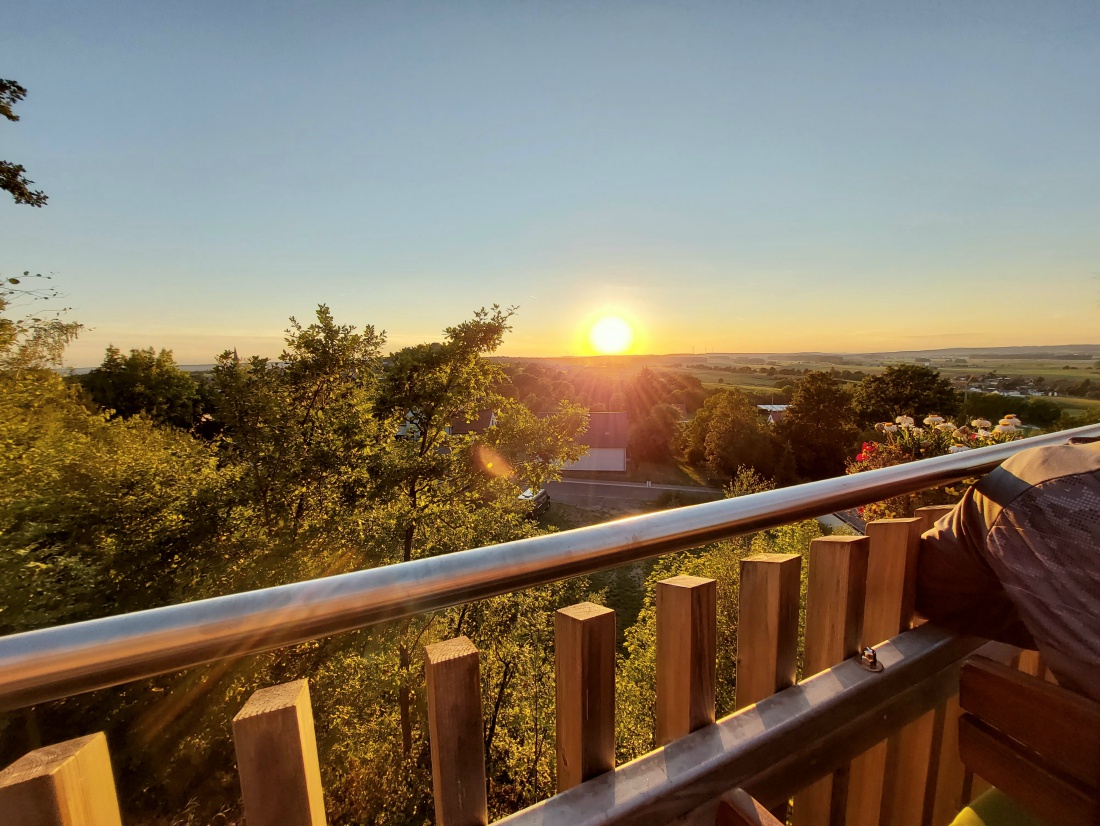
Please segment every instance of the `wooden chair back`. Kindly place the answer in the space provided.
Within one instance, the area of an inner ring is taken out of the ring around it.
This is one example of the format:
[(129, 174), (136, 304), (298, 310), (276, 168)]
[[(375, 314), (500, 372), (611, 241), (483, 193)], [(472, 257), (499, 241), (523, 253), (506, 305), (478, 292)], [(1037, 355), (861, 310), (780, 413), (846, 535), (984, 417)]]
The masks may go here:
[(963, 712), (959, 722), (959, 749), (963, 764), (1040, 819), (1050, 823), (1089, 826), (1100, 826), (1100, 703), (1028, 674), (984, 658), (972, 657), (963, 667), (960, 679), (960, 704)]

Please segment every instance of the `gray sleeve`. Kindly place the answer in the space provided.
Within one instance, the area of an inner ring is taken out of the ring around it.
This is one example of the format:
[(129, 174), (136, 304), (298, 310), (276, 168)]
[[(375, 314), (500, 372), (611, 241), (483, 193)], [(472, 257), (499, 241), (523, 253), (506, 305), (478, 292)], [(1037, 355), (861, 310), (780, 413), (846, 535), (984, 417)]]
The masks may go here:
[(983, 637), (1031, 649), (1037, 646), (993, 570), (984, 558), (985, 542), (988, 531), (981, 501), (982, 494), (971, 488), (955, 508), (923, 536), (918, 558), (916, 592), (916, 611), (929, 620), (947, 627), (959, 633)]

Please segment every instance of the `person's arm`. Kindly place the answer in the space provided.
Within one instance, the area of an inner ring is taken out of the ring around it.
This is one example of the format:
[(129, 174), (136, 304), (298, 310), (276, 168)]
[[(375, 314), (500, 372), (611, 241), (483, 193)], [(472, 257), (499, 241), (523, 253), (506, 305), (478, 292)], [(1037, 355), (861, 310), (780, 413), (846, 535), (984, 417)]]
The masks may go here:
[(928, 619), (962, 634), (984, 637), (1034, 650), (1036, 645), (992, 569), (985, 560), (983, 552), (988, 528), (981, 504), (981, 494), (971, 487), (955, 508), (923, 536), (918, 557), (916, 593), (916, 611)]

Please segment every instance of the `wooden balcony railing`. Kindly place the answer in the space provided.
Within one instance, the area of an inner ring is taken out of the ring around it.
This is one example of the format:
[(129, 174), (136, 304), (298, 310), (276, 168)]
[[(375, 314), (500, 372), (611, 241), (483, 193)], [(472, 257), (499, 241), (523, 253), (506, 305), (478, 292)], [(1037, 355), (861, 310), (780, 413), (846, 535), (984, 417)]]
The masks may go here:
[[(967, 777), (957, 753), (958, 673), (962, 661), (984, 643), (927, 625), (913, 628), (913, 581), (921, 534), (943, 511), (924, 507), (911, 518), (871, 522), (865, 536), (816, 538), (809, 549), (803, 680), (796, 684), (801, 563), (798, 555), (763, 554), (741, 560), (735, 714), (715, 722), (715, 580), (676, 576), (657, 584), (657, 750), (619, 767), (614, 766), (615, 614), (589, 602), (558, 611), (555, 620), (558, 795), (499, 821), (510, 824), (713, 824), (719, 797), (740, 786), (774, 811), (792, 803), (794, 824), (946, 824), (978, 785)], [(617, 565), (959, 479), (989, 470), (1020, 449), (1079, 435), (1100, 435), (1098, 426), (1060, 434), (518, 542), (320, 580), (0, 638), (0, 703), (14, 707), (299, 641)], [(325, 817), (308, 684), (300, 681), (258, 690), (232, 721), (246, 819), (250, 826), (324, 824)], [(436, 819), (441, 826), (464, 826), (488, 822), (478, 651), (463, 637), (428, 646), (424, 651)], [(119, 824), (120, 820), (105, 737), (93, 735), (31, 752), (0, 773), (0, 824)]]

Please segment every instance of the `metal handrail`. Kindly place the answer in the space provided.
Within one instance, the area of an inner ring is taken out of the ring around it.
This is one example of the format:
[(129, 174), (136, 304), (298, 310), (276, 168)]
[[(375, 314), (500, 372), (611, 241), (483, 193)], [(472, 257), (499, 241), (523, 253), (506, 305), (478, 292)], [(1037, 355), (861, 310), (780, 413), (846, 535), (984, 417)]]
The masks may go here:
[(556, 533), (356, 572), (0, 637), (0, 709), (14, 708), (124, 683), (231, 657), (247, 655), (581, 575), (947, 483), (985, 473), (1022, 449), (1063, 443), (1070, 437), (1100, 437), (1100, 424), (877, 470)]

